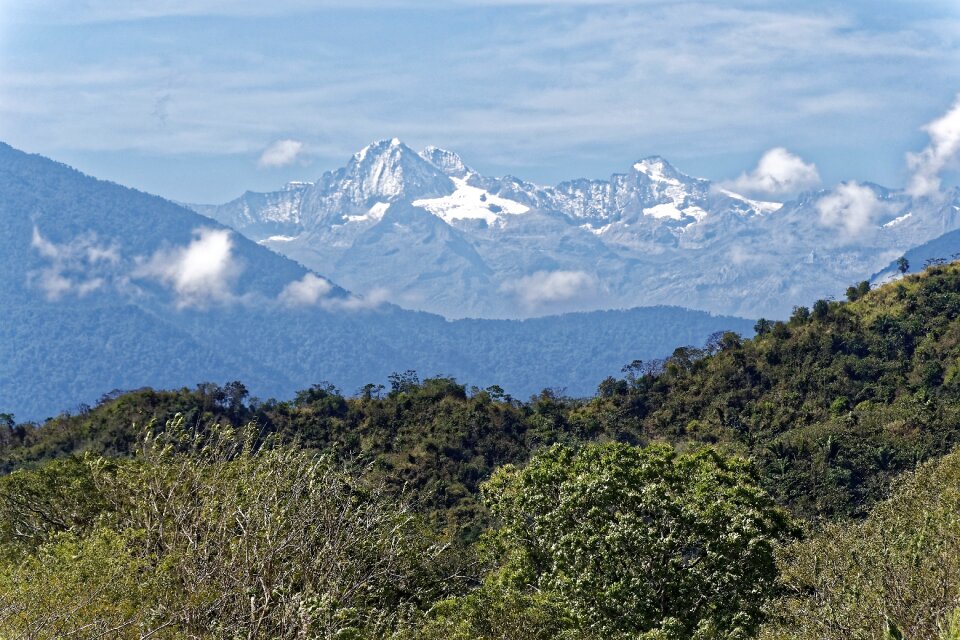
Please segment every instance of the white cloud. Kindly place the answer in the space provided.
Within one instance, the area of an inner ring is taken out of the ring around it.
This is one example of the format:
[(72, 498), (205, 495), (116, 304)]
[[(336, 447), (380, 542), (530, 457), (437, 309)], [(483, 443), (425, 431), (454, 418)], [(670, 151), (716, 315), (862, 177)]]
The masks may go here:
[(815, 187), (820, 183), (820, 177), (815, 164), (806, 162), (800, 157), (781, 147), (775, 147), (764, 153), (755, 169), (725, 184), (730, 189), (748, 194), (781, 197), (793, 195), (801, 191)]
[(289, 306), (311, 306), (317, 304), (333, 289), (330, 282), (311, 273), (306, 273), (301, 279), (288, 284), (278, 296), (279, 301)]
[(319, 306), (329, 311), (358, 311), (375, 309), (388, 300), (390, 294), (386, 289), (380, 288), (374, 289), (364, 296), (349, 294), (345, 296), (329, 296), (334, 287), (331, 282), (312, 273), (307, 273), (301, 279), (288, 283), (278, 296), (277, 300), (288, 307)]
[(561, 302), (576, 298), (594, 295), (597, 283), (594, 277), (583, 271), (559, 271), (539, 271), (527, 276), (505, 282), (501, 285), (500, 290), (517, 296), (524, 305), (530, 308), (552, 303)]
[(924, 127), (930, 138), (930, 144), (920, 152), (907, 154), (907, 162), (912, 174), (907, 190), (910, 195), (917, 197), (926, 197), (935, 196), (940, 193), (941, 179), (939, 174), (943, 169), (956, 160), (960, 152), (960, 95), (958, 95), (952, 107), (942, 116)]
[(344, 298), (331, 298), (323, 302), (325, 308), (332, 310), (357, 311), (374, 309), (387, 302), (389, 295), (389, 291), (384, 288), (375, 288), (369, 292), (364, 296), (360, 296), (352, 294)]
[(304, 144), (300, 141), (289, 139), (283, 139), (274, 142), (263, 151), (258, 161), (258, 166), (262, 168), (270, 168), (287, 166), (291, 164), (303, 155), (304, 149)]
[(179, 307), (204, 307), (211, 303), (223, 303), (233, 300), (232, 283), (241, 270), (232, 253), (233, 243), (230, 230), (201, 228), (194, 231), (194, 239), (185, 247), (157, 251), (150, 259), (143, 262), (134, 274), (135, 277), (154, 278), (171, 286), (177, 295)]
[(95, 234), (85, 234), (63, 244), (57, 244), (44, 237), (36, 226), (32, 233), (31, 245), (38, 254), (47, 260), (48, 264), (39, 270), (31, 271), (28, 275), (29, 283), (43, 290), (48, 300), (57, 300), (67, 295), (75, 295), (83, 297), (105, 286), (116, 274), (115, 267), (120, 259), (116, 246), (100, 244)]
[(871, 188), (853, 181), (842, 183), (817, 201), (816, 206), (821, 224), (837, 228), (843, 231), (847, 237), (855, 236), (871, 226), (878, 217), (889, 212), (889, 206), (882, 202)]

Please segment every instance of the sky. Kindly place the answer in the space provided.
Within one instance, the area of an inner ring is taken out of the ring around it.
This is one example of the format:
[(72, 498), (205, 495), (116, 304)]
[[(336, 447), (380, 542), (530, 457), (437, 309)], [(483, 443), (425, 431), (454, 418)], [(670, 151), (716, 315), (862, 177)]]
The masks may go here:
[(345, 164), (350, 155), (374, 140), (397, 137), (416, 149), (432, 144), (460, 152), (467, 164), (488, 175), (510, 174), (549, 185), (574, 177), (604, 178), (649, 155), (662, 155), (685, 173), (735, 184), (778, 148), (798, 167), (815, 167), (824, 186), (851, 179), (907, 187), (907, 156), (929, 143), (924, 127), (948, 110), (960, 92), (960, 1), (667, 2), (582, 0), (270, 0), (124, 0), (0, 0), (0, 140), (21, 149), (48, 156), (94, 175), (183, 202), (224, 203), (247, 190), (272, 191), (291, 180), (309, 180)]

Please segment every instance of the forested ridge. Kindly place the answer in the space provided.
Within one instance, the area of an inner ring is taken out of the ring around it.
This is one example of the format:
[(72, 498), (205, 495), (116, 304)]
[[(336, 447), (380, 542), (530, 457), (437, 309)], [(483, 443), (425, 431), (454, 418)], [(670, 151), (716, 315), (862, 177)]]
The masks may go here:
[(252, 399), (240, 382), (169, 391), (141, 390), (109, 394), (97, 405), (32, 426), (6, 416), (0, 439), (0, 637), (87, 637), (750, 638), (960, 638), (960, 478), (955, 450), (960, 432), (960, 264), (939, 265), (876, 290), (852, 286), (845, 302), (820, 300), (782, 322), (757, 321), (755, 338), (716, 333), (703, 347), (680, 347), (665, 361), (628, 363), (622, 377), (603, 380), (593, 398), (573, 400), (550, 388), (528, 399), (510, 398), (499, 387), (473, 388), (449, 378), (419, 379), (414, 371), (395, 373), (386, 388), (370, 384), (352, 397), (320, 382), (289, 401)]

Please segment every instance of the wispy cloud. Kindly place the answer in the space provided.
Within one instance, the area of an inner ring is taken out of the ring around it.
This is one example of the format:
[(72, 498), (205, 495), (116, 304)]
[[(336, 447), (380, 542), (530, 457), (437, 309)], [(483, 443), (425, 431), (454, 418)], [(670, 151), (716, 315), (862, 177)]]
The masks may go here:
[[(35, 17), (43, 16), (52, 22), (72, 24), (136, 21), (189, 17), (271, 17), (304, 14), (333, 9), (388, 10), (396, 9), (421, 10), (427, 8), (422, 0), (278, 0), (271, 2), (256, 0), (196, 0), (190, 3), (177, 0), (130, 0), (120, 3), (109, 0), (84, 0), (69, 2), (62, 0), (34, 0), (29, 13)], [(466, 8), (592, 6), (636, 4), (638, 0), (448, 0), (432, 8), (454, 10)], [(6, 2), (0, 1), (0, 9)]]
[(277, 298), (278, 302), (288, 307), (320, 307), (329, 311), (342, 311), (351, 312), (375, 309), (385, 303), (389, 297), (389, 293), (386, 289), (380, 288), (375, 289), (364, 296), (353, 294), (345, 294), (331, 295), (335, 289), (329, 281), (312, 273), (306, 273), (302, 278), (286, 285)]
[(958, 95), (951, 108), (942, 116), (924, 127), (930, 138), (930, 144), (919, 153), (908, 153), (907, 161), (912, 174), (907, 190), (912, 196), (929, 197), (939, 195), (941, 186), (941, 172), (960, 158), (960, 95)]
[(55, 243), (44, 237), (37, 227), (33, 227), (31, 246), (48, 263), (45, 267), (28, 273), (29, 283), (41, 289), (48, 300), (56, 300), (72, 295), (83, 297), (104, 287), (116, 275), (116, 267), (120, 259), (117, 247), (111, 244), (102, 243), (95, 234), (84, 234), (66, 243)]
[(327, 309), (337, 311), (363, 311), (375, 309), (381, 306), (387, 302), (389, 298), (389, 291), (384, 288), (375, 288), (362, 296), (351, 294), (345, 297), (335, 298), (330, 298), (326, 300), (324, 305)]
[(750, 195), (759, 195), (777, 197), (791, 196), (801, 191), (815, 187), (821, 182), (817, 167), (812, 163), (808, 163), (798, 156), (781, 147), (776, 147), (764, 153), (755, 169), (725, 184), (728, 188)]
[(532, 274), (504, 282), (500, 287), (501, 291), (517, 297), (522, 304), (529, 309), (533, 309), (550, 304), (570, 301), (580, 298), (591, 298), (595, 296), (598, 284), (596, 278), (583, 271), (559, 270), (555, 271), (538, 271)]

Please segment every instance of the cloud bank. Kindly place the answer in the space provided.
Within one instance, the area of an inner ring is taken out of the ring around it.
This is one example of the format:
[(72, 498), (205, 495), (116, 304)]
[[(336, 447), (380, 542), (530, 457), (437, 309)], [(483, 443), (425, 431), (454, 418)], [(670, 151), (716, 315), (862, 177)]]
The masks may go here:
[(283, 139), (275, 142), (268, 146), (262, 153), (257, 163), (260, 168), (274, 168), (287, 166), (293, 163), (303, 156), (304, 150), (304, 143), (300, 141), (289, 139)]
[(907, 162), (912, 174), (907, 190), (910, 195), (917, 197), (935, 197), (940, 194), (941, 182), (940, 174), (942, 170), (955, 162), (960, 154), (960, 95), (958, 95), (952, 107), (942, 116), (923, 127), (930, 137), (930, 144), (920, 152), (907, 154)]
[(817, 186), (820, 182), (820, 176), (815, 164), (806, 162), (797, 155), (782, 147), (775, 147), (764, 153), (755, 169), (748, 173), (744, 173), (736, 179), (723, 184), (732, 190), (750, 195), (762, 195), (768, 197), (787, 197)]
[(328, 280), (309, 272), (299, 279), (288, 283), (274, 299), (255, 293), (239, 295), (234, 292), (235, 280), (242, 270), (242, 265), (234, 253), (232, 232), (226, 229), (198, 228), (193, 231), (193, 238), (188, 244), (159, 250), (150, 255), (124, 260), (118, 245), (102, 243), (93, 232), (82, 235), (60, 245), (46, 238), (34, 226), (31, 242), (32, 249), (48, 264), (28, 273), (28, 285), (40, 288), (48, 300), (55, 301), (71, 295), (82, 297), (99, 290), (122, 294), (143, 293), (132, 281), (157, 281), (173, 291), (177, 308), (181, 309), (190, 307), (203, 309), (222, 304), (280, 304), (287, 307), (303, 307), (318, 306), (329, 311), (351, 312), (375, 309), (388, 301), (389, 291), (380, 287), (363, 296), (352, 294), (331, 295), (335, 286)]

